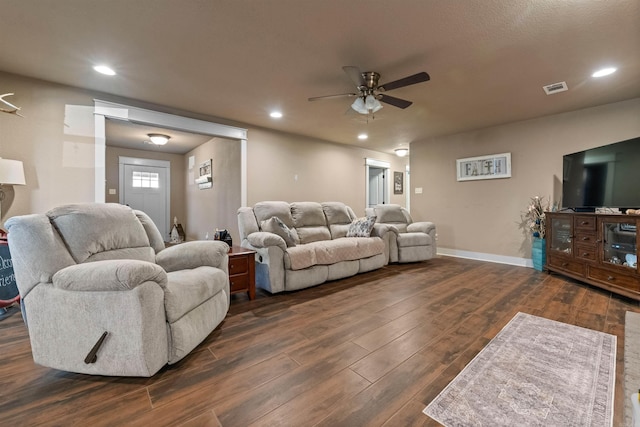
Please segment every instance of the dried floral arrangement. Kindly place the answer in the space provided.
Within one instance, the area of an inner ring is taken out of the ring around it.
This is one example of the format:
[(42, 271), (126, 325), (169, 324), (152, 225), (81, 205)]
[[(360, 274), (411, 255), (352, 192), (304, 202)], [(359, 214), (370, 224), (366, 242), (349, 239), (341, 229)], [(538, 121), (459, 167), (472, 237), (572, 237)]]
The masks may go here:
[(535, 197), (531, 198), (531, 202), (523, 216), (529, 229), (531, 230), (533, 237), (541, 238), (545, 238), (545, 212), (549, 210), (549, 200), (536, 195)]

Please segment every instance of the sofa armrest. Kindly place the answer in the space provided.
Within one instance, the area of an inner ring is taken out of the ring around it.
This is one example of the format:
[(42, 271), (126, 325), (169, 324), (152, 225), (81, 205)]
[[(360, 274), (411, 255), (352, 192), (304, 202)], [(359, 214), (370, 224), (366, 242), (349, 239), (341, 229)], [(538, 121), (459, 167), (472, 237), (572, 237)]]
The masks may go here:
[(287, 247), (284, 239), (276, 234), (268, 232), (255, 232), (247, 235), (247, 240), (252, 247), (257, 248), (267, 248), (272, 246), (276, 246), (280, 247), (284, 251), (286, 251)]
[(388, 233), (392, 233), (396, 235), (397, 237), (398, 232), (397, 228), (392, 225), (380, 223), (375, 223), (373, 228), (371, 232), (371, 236), (383, 237)]
[(53, 275), (52, 281), (53, 287), (66, 290), (79, 291), (124, 291), (133, 289), (146, 282), (155, 282), (163, 288), (167, 286), (167, 273), (159, 266), (149, 262), (137, 260), (104, 260), (73, 265), (62, 269)]
[(188, 269), (192, 269), (203, 266), (209, 266), (219, 268), (227, 272), (228, 270), (228, 256), (229, 246), (222, 241), (206, 240), (204, 241), (192, 241), (169, 247), (159, 252), (156, 256), (156, 263), (162, 267), (165, 271), (169, 272)]
[(428, 234), (435, 230), (436, 226), (433, 222), (414, 222), (416, 223), (408, 224), (407, 228), (407, 232), (422, 232)]

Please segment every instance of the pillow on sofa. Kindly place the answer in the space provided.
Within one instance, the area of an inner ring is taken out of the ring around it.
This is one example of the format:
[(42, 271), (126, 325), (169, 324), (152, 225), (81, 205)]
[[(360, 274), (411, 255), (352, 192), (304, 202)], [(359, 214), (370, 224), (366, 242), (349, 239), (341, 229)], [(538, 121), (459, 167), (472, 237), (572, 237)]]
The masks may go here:
[(370, 237), (370, 234), (374, 226), (376, 220), (376, 216), (369, 216), (355, 219), (349, 226), (349, 228), (346, 237)]
[(283, 238), (288, 248), (296, 246), (295, 240), (291, 231), (284, 222), (277, 217), (274, 216), (269, 219), (262, 222), (261, 227), (263, 231), (270, 232), (275, 234)]

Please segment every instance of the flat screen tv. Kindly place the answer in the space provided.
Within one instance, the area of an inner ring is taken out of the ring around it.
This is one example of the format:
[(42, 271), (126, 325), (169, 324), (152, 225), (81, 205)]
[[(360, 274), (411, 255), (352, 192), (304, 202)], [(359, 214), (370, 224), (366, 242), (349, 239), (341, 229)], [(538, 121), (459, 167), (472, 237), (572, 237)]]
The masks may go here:
[(562, 206), (580, 211), (591, 211), (598, 207), (625, 208), (640, 208), (640, 137), (574, 153), (563, 156), (563, 187)]

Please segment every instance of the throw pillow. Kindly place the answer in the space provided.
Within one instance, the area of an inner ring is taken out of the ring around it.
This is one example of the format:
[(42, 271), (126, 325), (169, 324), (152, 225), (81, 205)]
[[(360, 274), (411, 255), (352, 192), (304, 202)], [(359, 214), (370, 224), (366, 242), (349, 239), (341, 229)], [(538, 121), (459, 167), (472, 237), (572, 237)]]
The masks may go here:
[(283, 238), (288, 248), (296, 246), (295, 240), (291, 231), (284, 222), (277, 217), (274, 216), (269, 219), (262, 222), (261, 227), (263, 231), (270, 232), (275, 234)]
[(349, 228), (346, 237), (370, 237), (370, 234), (374, 226), (376, 219), (375, 215), (368, 217), (364, 217), (355, 219), (349, 226)]

